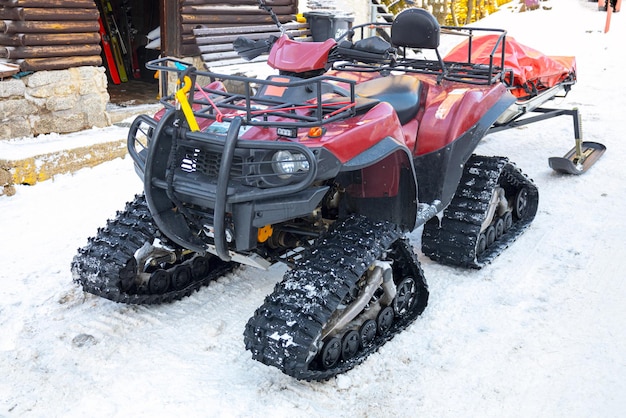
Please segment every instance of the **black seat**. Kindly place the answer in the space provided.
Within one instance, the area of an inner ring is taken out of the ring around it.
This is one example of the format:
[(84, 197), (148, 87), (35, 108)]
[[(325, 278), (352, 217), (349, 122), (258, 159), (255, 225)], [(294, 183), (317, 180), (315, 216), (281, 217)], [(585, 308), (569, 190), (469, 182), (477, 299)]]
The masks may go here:
[(421, 93), (421, 82), (417, 78), (406, 75), (393, 75), (391, 76), (378, 78), (356, 85), (355, 92), (357, 96), (387, 102), (395, 109), (401, 124), (405, 124), (415, 117), (419, 108), (419, 100)]
[(399, 47), (434, 49), (438, 48), (440, 41), (440, 26), (435, 17), (426, 10), (418, 8), (411, 8), (404, 10), (396, 16), (391, 27), (391, 40), (393, 45)]

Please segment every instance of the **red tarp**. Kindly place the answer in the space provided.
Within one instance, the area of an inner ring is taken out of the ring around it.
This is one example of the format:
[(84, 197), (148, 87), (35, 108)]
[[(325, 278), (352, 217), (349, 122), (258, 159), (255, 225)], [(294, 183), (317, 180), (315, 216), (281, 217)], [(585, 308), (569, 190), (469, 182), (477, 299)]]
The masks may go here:
[[(514, 79), (511, 91), (517, 98), (526, 98), (560, 83), (569, 77), (575, 82), (576, 70), (575, 57), (569, 56), (548, 56), (534, 49), (517, 42), (514, 38), (506, 37), (506, 43), (504, 68), (513, 70)], [(498, 35), (487, 35), (472, 38), (472, 52), (471, 63), (489, 64), (489, 57), (499, 37)], [(454, 48), (445, 57), (443, 61), (468, 62), (468, 39)], [(502, 48), (500, 45), (494, 55), (493, 64), (499, 66)]]

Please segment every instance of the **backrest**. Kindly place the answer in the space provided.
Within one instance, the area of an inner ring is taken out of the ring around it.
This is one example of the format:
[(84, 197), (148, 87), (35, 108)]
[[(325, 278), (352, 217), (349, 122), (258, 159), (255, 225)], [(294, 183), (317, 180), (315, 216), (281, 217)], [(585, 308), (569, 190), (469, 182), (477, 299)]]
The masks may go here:
[(437, 49), (440, 42), (440, 26), (435, 17), (426, 10), (418, 8), (411, 8), (404, 10), (396, 16), (391, 27), (391, 40), (394, 46), (414, 48)]

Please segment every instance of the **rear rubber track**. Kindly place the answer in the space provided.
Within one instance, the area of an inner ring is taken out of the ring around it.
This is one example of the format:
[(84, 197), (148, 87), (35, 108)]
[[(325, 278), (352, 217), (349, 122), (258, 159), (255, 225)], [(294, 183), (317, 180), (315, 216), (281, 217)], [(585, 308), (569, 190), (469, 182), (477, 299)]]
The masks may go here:
[[(487, 157), (473, 155), (466, 163), (463, 174), (453, 200), (444, 211), (441, 221), (435, 218), (425, 224), (422, 239), (422, 250), (425, 255), (442, 264), (479, 269), (489, 263), (501, 253), (525, 231), (535, 217), (538, 205), (538, 190), (533, 182), (505, 157)], [(505, 189), (507, 197), (513, 199), (523, 189), (525, 197), (523, 215), (513, 217), (513, 224), (501, 237), (477, 255), (477, 244), (481, 230), (481, 226), (486, 217), (487, 211), (492, 194), (498, 185)]]
[[(360, 216), (353, 216), (336, 223), (329, 232), (304, 253), (302, 259), (290, 270), (248, 322), (244, 332), (244, 341), (253, 358), (267, 365), (274, 366), (286, 374), (301, 380), (322, 381), (347, 371), (364, 361), (367, 356), (375, 351), (416, 319), (425, 309), (428, 298), (428, 291), (420, 265), (410, 243), (405, 238), (401, 238), (401, 231), (394, 225), (387, 222), (374, 222)], [(410, 276), (415, 279), (417, 290), (415, 300), (408, 311), (401, 316), (396, 315), (392, 324), (387, 330), (378, 332), (372, 341), (365, 346), (361, 345), (358, 352), (347, 360), (342, 359), (330, 368), (323, 367), (320, 360), (322, 330), (338, 307), (350, 300), (349, 294), (354, 292), (360, 279), (377, 260), (388, 260), (392, 263), (394, 279)]]
[[(128, 284), (134, 282), (137, 275), (137, 265), (134, 253), (146, 243), (153, 243), (157, 237), (161, 237), (155, 225), (143, 195), (137, 195), (133, 201), (127, 203), (124, 211), (118, 211), (114, 219), (108, 220), (106, 227), (98, 229), (96, 237), (90, 237), (86, 246), (79, 249), (72, 262), (71, 269), (74, 281), (83, 287), (83, 291), (117, 302), (131, 304), (155, 304), (166, 303), (183, 298), (203, 286), (207, 285), (213, 280), (231, 271), (237, 264), (224, 262), (213, 256), (207, 258), (210, 267), (199, 277), (196, 273), (188, 283), (177, 288), (173, 285), (152, 294), (147, 286), (138, 287)], [(188, 256), (184, 261), (167, 266), (164, 270), (170, 273), (178, 266), (185, 264), (191, 264), (192, 256)]]

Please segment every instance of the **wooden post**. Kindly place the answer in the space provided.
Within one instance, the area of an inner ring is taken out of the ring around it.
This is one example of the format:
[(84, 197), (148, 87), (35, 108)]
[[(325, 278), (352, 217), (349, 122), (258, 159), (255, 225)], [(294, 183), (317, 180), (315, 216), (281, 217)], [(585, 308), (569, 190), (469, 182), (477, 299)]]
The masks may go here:
[(182, 27), (181, 23), (180, 0), (160, 0), (160, 7), (162, 12), (160, 17), (161, 39), (161, 48), (162, 54), (167, 56), (182, 57), (182, 52), (181, 48), (182, 38), (181, 33)]

